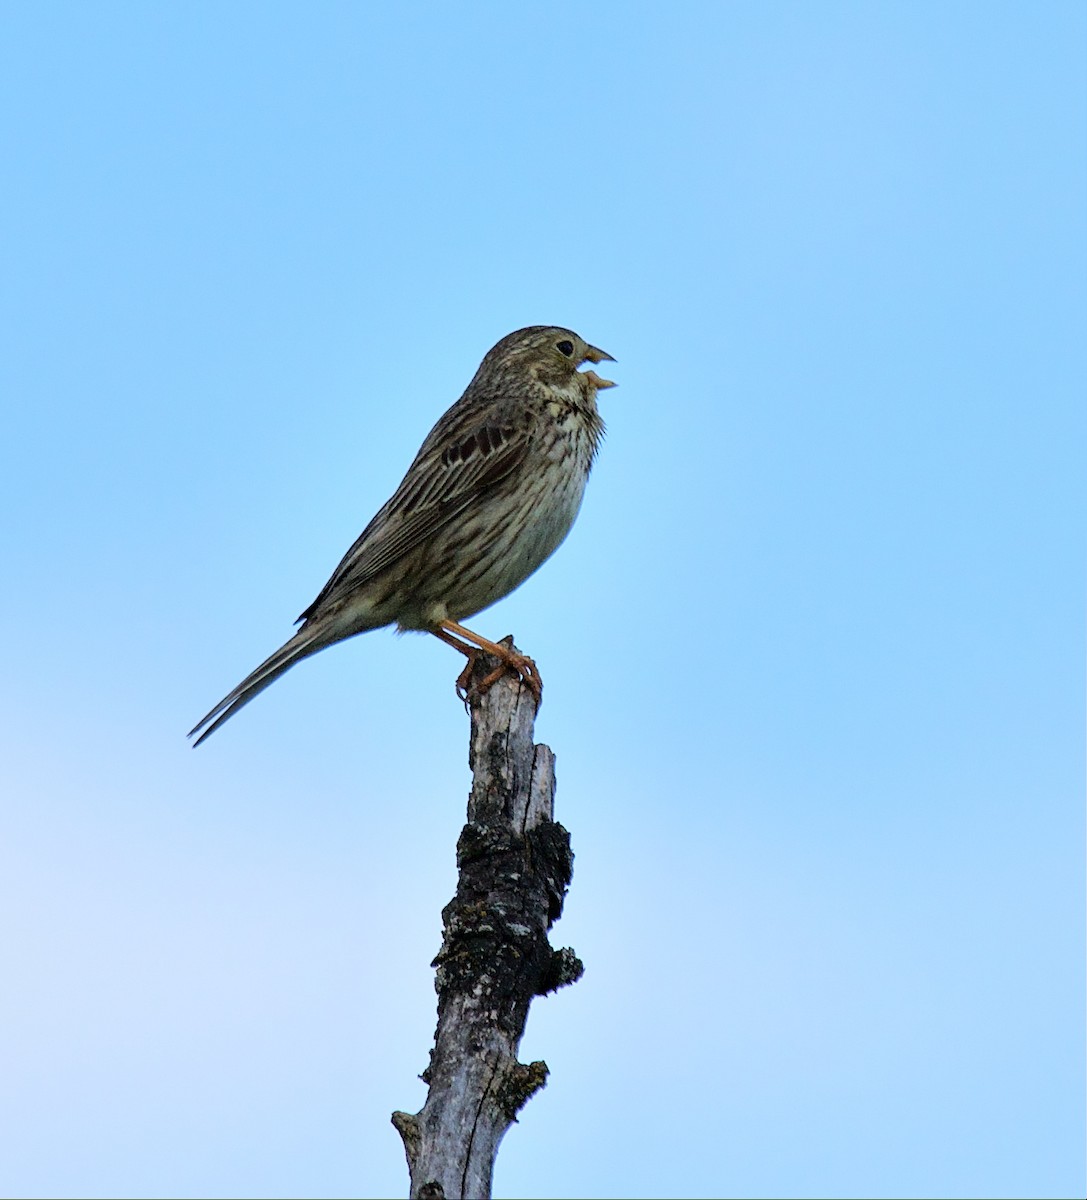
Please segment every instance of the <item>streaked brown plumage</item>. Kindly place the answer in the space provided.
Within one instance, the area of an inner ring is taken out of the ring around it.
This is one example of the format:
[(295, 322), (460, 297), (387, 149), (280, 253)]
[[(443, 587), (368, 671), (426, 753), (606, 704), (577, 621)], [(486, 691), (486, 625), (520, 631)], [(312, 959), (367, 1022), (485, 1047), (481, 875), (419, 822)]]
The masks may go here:
[(296, 662), (342, 639), (394, 623), (402, 630), (427, 630), (470, 656), (480, 647), (496, 655), (539, 696), (542, 685), (532, 661), (473, 633), (460, 623), (513, 591), (551, 555), (572, 527), (605, 428), (596, 406), (596, 391), (613, 385), (580, 365), (613, 360), (571, 331), (560, 327), (534, 326), (511, 333), (489, 351), (463, 395), (434, 426), (398, 488), (352, 546), (312, 605), (302, 614), (300, 630), (221, 701), (192, 730), (197, 745)]

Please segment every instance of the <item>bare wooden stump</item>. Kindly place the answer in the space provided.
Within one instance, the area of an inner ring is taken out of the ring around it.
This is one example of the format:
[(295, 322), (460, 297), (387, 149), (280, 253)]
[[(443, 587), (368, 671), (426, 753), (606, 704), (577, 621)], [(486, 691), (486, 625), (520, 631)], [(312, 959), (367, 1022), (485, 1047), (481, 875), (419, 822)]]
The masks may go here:
[[(554, 756), (547, 746), (533, 744), (535, 702), (528, 689), (506, 674), (482, 697), (474, 685), (469, 692), (471, 723), (469, 763), (473, 773), (467, 820), (456, 847), (459, 876), (456, 897), (443, 909), (444, 939), (437, 959), (438, 1024), (429, 1066), (421, 1077), (429, 1084), (427, 1102), (417, 1115), (395, 1112), (391, 1119), (403, 1138), (410, 1174), (410, 1196), (416, 1200), (485, 1200), (490, 1197), (493, 1167), (499, 1142), (523, 1105), (547, 1081), (546, 1063), (521, 1064), (516, 1056), (532, 999), (579, 979), (584, 967), (571, 950), (552, 951), (546, 934), (560, 914), (574, 863), (567, 831), (553, 820)], [(473, 685), (497, 666), (496, 660), (481, 654), (474, 665)]]

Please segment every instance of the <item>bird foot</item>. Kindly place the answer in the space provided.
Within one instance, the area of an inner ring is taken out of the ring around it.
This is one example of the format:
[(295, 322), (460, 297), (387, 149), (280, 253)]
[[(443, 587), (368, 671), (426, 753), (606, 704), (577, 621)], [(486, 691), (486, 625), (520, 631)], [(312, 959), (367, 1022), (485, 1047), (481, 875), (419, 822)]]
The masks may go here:
[[(503, 674), (512, 673), (527, 687), (534, 697), (537, 711), (542, 700), (542, 680), (534, 660), (514, 649), (512, 634), (498, 644), (484, 638), (452, 620), (444, 618), (431, 632), (441, 640), (464, 654), (467, 661), (455, 684), (457, 694), (468, 708), (468, 694), (474, 689), (477, 695), (484, 695)], [(479, 679), (475, 678), (476, 661), (481, 652), (499, 660), (499, 666)]]
[(485, 695), (504, 674), (513, 674), (526, 686), (533, 695), (538, 709), (542, 699), (542, 681), (534, 660), (500, 644), (494, 644), (494, 649), (488, 652), (501, 659), (500, 665), (477, 681), (472, 678), (478, 656), (485, 651), (479, 648), (472, 648), (467, 654), (467, 661), (455, 684), (457, 694), (467, 707), (469, 691), (473, 689), (480, 695)]

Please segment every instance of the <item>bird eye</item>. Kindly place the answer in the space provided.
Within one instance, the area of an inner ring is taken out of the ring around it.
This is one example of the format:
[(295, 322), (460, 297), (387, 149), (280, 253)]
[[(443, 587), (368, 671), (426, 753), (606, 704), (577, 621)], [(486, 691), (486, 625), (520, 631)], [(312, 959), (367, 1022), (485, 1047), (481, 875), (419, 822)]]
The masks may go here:
[(571, 357), (574, 351), (574, 347), (572, 342), (568, 340), (563, 340), (556, 343), (556, 347), (565, 357)]

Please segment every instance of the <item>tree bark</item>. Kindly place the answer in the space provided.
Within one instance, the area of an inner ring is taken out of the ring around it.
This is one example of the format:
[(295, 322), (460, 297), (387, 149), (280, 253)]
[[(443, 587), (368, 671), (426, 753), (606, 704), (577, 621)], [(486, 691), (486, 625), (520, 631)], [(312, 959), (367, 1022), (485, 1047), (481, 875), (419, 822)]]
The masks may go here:
[(584, 967), (571, 950), (552, 951), (546, 934), (560, 914), (573, 869), (568, 831), (553, 821), (554, 757), (549, 747), (533, 744), (535, 704), (532, 694), (517, 679), (505, 674), (482, 696), (475, 684), (498, 665), (493, 657), (478, 655), (468, 695), (471, 717), (469, 763), (473, 773), (467, 820), (457, 843), (458, 885), (455, 897), (443, 910), (444, 942), (435, 961), (439, 1020), (429, 1065), (421, 1077), (430, 1086), (426, 1103), (416, 1116), (396, 1111), (391, 1119), (403, 1138), (410, 1174), (410, 1196), (421, 1200), (489, 1200), (497, 1146), (520, 1109), (548, 1078), (545, 1062), (519, 1063), (517, 1053), (532, 999), (578, 979)]

